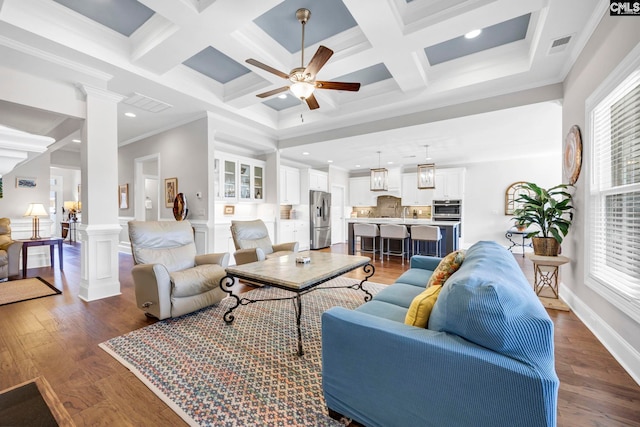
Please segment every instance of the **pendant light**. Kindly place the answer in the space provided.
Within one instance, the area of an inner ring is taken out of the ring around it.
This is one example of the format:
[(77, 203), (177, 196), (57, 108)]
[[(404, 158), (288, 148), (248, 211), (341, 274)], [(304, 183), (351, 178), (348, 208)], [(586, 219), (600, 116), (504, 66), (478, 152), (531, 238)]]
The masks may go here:
[(370, 191), (388, 191), (388, 169), (380, 167), (380, 159), (381, 151), (377, 151), (379, 158), (379, 167), (374, 169), (370, 170), (371, 177), (370, 182)]
[[(435, 189), (435, 164), (433, 163), (418, 164), (417, 181), (417, 189)], [(429, 146), (425, 144), (426, 154), (425, 160), (427, 161), (431, 160), (428, 150)]]

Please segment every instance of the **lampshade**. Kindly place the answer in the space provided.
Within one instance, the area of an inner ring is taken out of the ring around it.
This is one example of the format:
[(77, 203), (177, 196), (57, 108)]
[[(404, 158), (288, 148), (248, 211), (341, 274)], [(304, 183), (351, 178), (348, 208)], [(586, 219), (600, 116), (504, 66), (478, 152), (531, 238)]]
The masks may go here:
[(310, 96), (314, 91), (315, 87), (313, 84), (306, 82), (297, 82), (292, 84), (289, 88), (292, 93), (299, 99), (305, 99)]
[(76, 202), (74, 201), (64, 201), (63, 206), (65, 210), (69, 211), (73, 209), (75, 210), (76, 208)]
[(29, 204), (28, 208), (24, 216), (33, 216), (31, 217), (47, 216), (48, 214), (44, 207), (45, 206), (41, 203), (33, 203)]

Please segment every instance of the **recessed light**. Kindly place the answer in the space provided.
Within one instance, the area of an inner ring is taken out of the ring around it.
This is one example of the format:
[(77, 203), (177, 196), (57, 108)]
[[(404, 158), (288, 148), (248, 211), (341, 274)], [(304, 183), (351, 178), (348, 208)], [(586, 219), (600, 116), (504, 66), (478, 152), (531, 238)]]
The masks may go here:
[(333, 163), (333, 160), (327, 160), (327, 163)]
[(310, 154), (310, 153), (305, 151), (306, 152), (304, 152), (301, 154), (306, 156)]
[(127, 112), (123, 114), (125, 115), (125, 116), (133, 118), (136, 117), (136, 114), (131, 112)]
[(285, 99), (287, 98), (287, 94), (285, 93), (281, 94), (277, 97), (281, 99)]
[(391, 165), (391, 164), (395, 163), (392, 161), (388, 161), (387, 164)]
[(72, 139), (72, 142), (77, 143), (81, 143), (81, 140), (79, 139)]
[(481, 34), (482, 30), (480, 29), (475, 29), (465, 34), (464, 37), (468, 39), (472, 39), (477, 37)]
[(354, 166), (357, 168), (360, 168), (362, 166), (358, 164)]

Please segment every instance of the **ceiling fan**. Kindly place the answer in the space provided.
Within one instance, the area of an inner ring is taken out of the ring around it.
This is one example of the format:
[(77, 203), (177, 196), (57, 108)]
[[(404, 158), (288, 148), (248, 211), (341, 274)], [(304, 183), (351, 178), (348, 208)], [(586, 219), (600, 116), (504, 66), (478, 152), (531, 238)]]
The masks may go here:
[(246, 62), (255, 66), (292, 82), (291, 86), (286, 86), (256, 95), (261, 98), (266, 98), (279, 93), (289, 90), (298, 98), (305, 101), (311, 110), (319, 108), (319, 105), (313, 93), (316, 88), (321, 89), (353, 91), (358, 91), (360, 87), (360, 83), (335, 82), (316, 80), (316, 75), (333, 54), (332, 50), (324, 46), (320, 46), (307, 66), (304, 66), (304, 44), (305, 26), (311, 15), (311, 13), (308, 9), (303, 8), (296, 10), (296, 17), (302, 26), (301, 66), (293, 69), (287, 74), (254, 59), (247, 59)]

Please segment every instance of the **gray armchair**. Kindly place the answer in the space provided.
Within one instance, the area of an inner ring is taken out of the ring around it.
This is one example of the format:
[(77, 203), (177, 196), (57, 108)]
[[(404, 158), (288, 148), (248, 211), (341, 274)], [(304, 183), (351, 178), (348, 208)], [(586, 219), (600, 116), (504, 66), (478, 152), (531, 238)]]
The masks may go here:
[(270, 258), (292, 254), (297, 254), (298, 250), (298, 242), (290, 242), (273, 245), (269, 236), (267, 228), (262, 220), (242, 221), (231, 220), (231, 231), (236, 250), (234, 256), (237, 265), (264, 260)]
[(161, 319), (180, 316), (217, 303), (227, 295), (219, 286), (220, 279), (226, 275), (225, 269), (229, 261), (229, 253), (197, 255), (192, 227), (188, 221), (129, 221), (129, 235), (135, 264), (132, 270), (137, 304), (147, 315)]
[(20, 262), (20, 254), (22, 247), (22, 243), (12, 240), (11, 233), (10, 218), (0, 218), (0, 280), (4, 280), (8, 278), (19, 274)]

